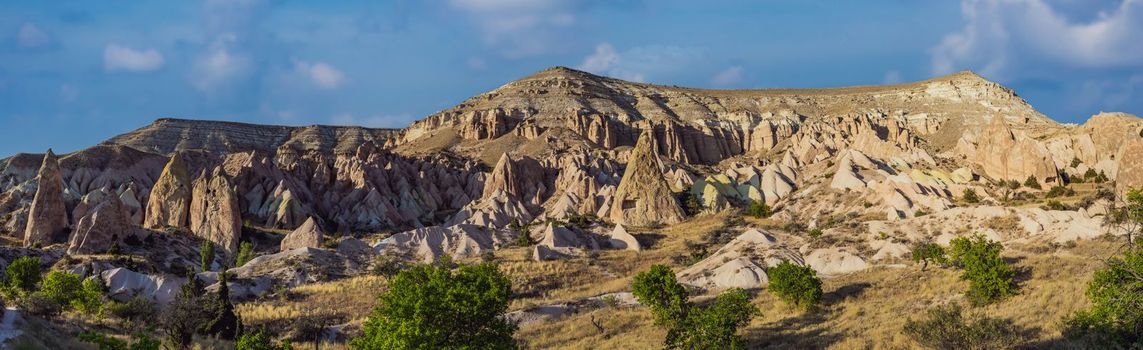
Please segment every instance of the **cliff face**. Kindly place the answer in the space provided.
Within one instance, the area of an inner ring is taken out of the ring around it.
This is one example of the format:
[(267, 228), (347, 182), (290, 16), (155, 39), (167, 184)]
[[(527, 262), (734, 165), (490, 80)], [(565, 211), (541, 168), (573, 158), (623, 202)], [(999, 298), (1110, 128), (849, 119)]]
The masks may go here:
[[(890, 217), (905, 217), (920, 209), (942, 210), (967, 182), (1033, 177), (1054, 184), (1093, 168), (1114, 179), (1118, 169), (1137, 169), (1134, 149), (1143, 123), (1134, 116), (1115, 114), (1097, 116), (1082, 126), (1062, 126), (1039, 114), (1013, 91), (968, 72), (908, 84), (825, 89), (705, 90), (628, 82), (557, 67), (506, 84), (398, 130), (327, 126), (285, 127), (223, 122), (166, 119), (58, 159), (61, 213), (76, 213), (69, 224), (76, 224), (97, 204), (84, 201), (97, 191), (118, 197), (130, 225), (183, 227), (231, 247), (239, 234), (235, 221), (290, 231), (312, 220), (332, 232), (388, 231), (442, 224), (460, 224), (502, 228), (539, 220), (590, 217), (636, 225), (676, 222), (686, 218), (673, 195), (689, 192), (698, 208), (706, 211), (761, 202), (798, 214), (837, 211), (886, 211)], [(44, 155), (21, 154), (0, 161), (0, 230), (16, 235), (26, 233)], [(836, 173), (835, 180), (868, 204), (855, 209), (832, 206), (821, 176)], [(204, 229), (209, 224), (212, 207), (225, 208), (225, 229)], [(210, 173), (195, 192), (190, 174)], [(181, 164), (167, 165), (175, 154)]]
[[(546, 133), (567, 132), (582, 141), (566, 147), (612, 149), (622, 146), (633, 146), (642, 129), (654, 130), (658, 152), (673, 161), (690, 164), (714, 164), (731, 157), (747, 153), (769, 151), (782, 139), (791, 135), (807, 121), (841, 114), (876, 113), (900, 123), (917, 135), (929, 135), (937, 149), (950, 149), (965, 129), (978, 129), (986, 125), (992, 115), (1004, 115), (1015, 122), (1013, 128), (1039, 135), (1061, 127), (1036, 111), (1009, 89), (967, 72), (909, 84), (828, 89), (707, 90), (634, 83), (598, 76), (557, 66), (518, 80), (414, 123), (391, 138), (388, 145), (395, 146), (439, 143), (443, 134), (457, 144), (478, 144), (510, 136), (515, 139), (498, 142), (498, 146), (525, 150), (530, 140), (543, 138)], [(528, 149), (532, 153), (550, 151), (558, 145)], [(462, 154), (471, 147), (451, 147)]]

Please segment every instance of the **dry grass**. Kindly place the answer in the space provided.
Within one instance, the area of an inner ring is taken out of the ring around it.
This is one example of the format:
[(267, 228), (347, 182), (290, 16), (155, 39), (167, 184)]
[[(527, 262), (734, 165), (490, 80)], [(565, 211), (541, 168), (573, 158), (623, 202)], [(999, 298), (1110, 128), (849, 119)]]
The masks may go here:
[[(763, 313), (741, 332), (752, 348), (768, 348), (905, 349), (917, 346), (900, 331), (908, 319), (921, 317), (928, 307), (962, 301), (968, 283), (960, 280), (958, 270), (931, 268), (923, 273), (916, 266), (882, 266), (861, 272), (823, 280), (825, 295), (822, 305), (815, 311), (805, 311), (789, 307), (762, 290), (752, 300)], [(1102, 265), (1101, 258), (1111, 255), (1117, 244), (1097, 241), (1084, 241), (1074, 248), (1046, 254), (1027, 254), (1015, 248), (1006, 253), (1021, 273), (1020, 294), (993, 305), (971, 310), (990, 316), (1008, 318), (1027, 331), (1029, 344), (1039, 347), (1052, 347), (1060, 336), (1059, 322), (1062, 318), (1088, 306), (1084, 291), (1093, 271)], [(660, 348), (664, 333), (652, 325), (647, 310), (635, 309), (606, 309), (570, 317), (554, 322), (533, 324), (522, 328), (517, 336), (527, 342), (529, 348), (579, 349), (588, 348)], [(599, 333), (591, 323), (592, 314), (598, 320), (604, 320), (605, 332)]]
[(384, 277), (366, 275), (336, 281), (298, 286), (287, 291), (284, 296), (272, 300), (243, 303), (236, 306), (237, 311), (248, 326), (270, 325), (305, 317), (314, 317), (319, 316), (355, 322), (365, 319), (371, 312), (376, 298), (384, 289), (385, 281)]

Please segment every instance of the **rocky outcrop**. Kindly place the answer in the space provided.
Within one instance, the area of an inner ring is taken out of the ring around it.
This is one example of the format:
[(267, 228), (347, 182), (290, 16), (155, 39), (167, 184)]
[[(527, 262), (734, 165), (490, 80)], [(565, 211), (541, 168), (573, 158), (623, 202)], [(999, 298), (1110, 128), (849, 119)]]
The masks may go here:
[(1143, 138), (1126, 141), (1120, 149), (1116, 158), (1117, 163), (1116, 190), (1119, 194), (1123, 194), (1132, 189), (1138, 189), (1143, 190)]
[(204, 172), (194, 181), (189, 212), (190, 229), (193, 234), (199, 237), (215, 243), (219, 249), (229, 254), (237, 253), (240, 238), (242, 230), (242, 220), (238, 197), (222, 170), (218, 168), (209, 176)]
[(637, 226), (646, 226), (681, 222), (685, 217), (664, 176), (658, 156), (654, 149), (650, 133), (645, 132), (640, 137), (628, 160), (625, 171), (613, 198), (608, 218), (614, 223)]
[(1052, 185), (1060, 183), (1055, 164), (1050, 153), (1044, 145), (1023, 135), (1018, 136), (1011, 130), (1003, 117), (995, 116), (992, 121), (977, 137), (975, 144), (967, 138), (963, 138), (958, 145), (961, 153), (971, 161), (975, 162), (983, 168), (984, 174), (994, 179), (1023, 181), (1030, 176), (1035, 178), (1042, 184)]
[(635, 237), (630, 234), (622, 225), (616, 225), (614, 229), (608, 233), (608, 241), (613, 249), (622, 249), (636, 251), (642, 251), (642, 246)]
[(52, 244), (66, 238), (68, 223), (58, 159), (50, 148), (44, 157), (37, 176), (38, 185), (28, 213), (28, 217), (24, 237), (24, 246)]
[(320, 227), (315, 220), (311, 217), (296, 229), (284, 237), (280, 244), (280, 250), (285, 251), (303, 247), (320, 248), (322, 244), (325, 235)]
[(801, 256), (796, 249), (780, 241), (770, 233), (755, 229), (748, 229), (706, 258), (678, 273), (680, 283), (713, 290), (732, 288), (757, 289), (768, 285), (768, 279), (764, 269), (769, 266), (773, 266), (783, 261), (791, 261), (802, 264)]
[(180, 153), (176, 153), (170, 159), (163, 169), (158, 179), (152, 189), (147, 203), (143, 227), (151, 229), (163, 229), (167, 227), (183, 228), (187, 227), (187, 220), (191, 198), (191, 181), (189, 177), (187, 166)]
[(474, 225), (461, 224), (447, 227), (435, 226), (412, 230), (396, 234), (379, 242), (373, 248), (379, 254), (391, 254), (428, 263), (434, 262), (446, 253), (456, 259), (474, 257), (512, 241), (513, 237), (508, 232), (492, 230), (488, 228)]
[(130, 213), (117, 196), (109, 195), (94, 205), (92, 209), (86, 212), (79, 220), (69, 242), (68, 254), (92, 254), (103, 253), (115, 245), (121, 245), (123, 240), (135, 234), (136, 227), (130, 222), (131, 218)]

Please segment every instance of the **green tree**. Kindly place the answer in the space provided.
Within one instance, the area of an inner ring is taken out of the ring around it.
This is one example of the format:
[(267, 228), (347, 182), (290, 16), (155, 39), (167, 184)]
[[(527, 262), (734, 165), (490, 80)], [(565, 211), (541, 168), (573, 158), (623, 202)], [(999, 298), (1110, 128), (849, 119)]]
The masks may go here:
[(379, 296), (378, 305), (363, 325), (363, 335), (350, 341), (350, 347), (356, 349), (514, 349), (519, 346), (512, 337), (518, 326), (503, 318), (511, 293), (511, 283), (492, 261), (479, 264), (460, 266), (455, 273), (447, 268), (430, 265), (420, 265), (400, 272), (390, 281), (388, 290)]
[(1126, 194), (1124, 203), (1121, 206), (1110, 208), (1107, 216), (1105, 216), (1105, 224), (1115, 226), (1121, 231), (1125, 233), (1128, 243), (1135, 243), (1136, 237), (1143, 228), (1143, 192), (1139, 189), (1129, 189)]
[(682, 349), (745, 349), (745, 345), (737, 334), (737, 330), (748, 323), (750, 319), (759, 314), (758, 309), (750, 303), (748, 294), (742, 289), (735, 288), (726, 291), (719, 295), (713, 304), (704, 308), (692, 308), (682, 325), (670, 331), (668, 335), (667, 347)]
[(95, 278), (84, 279), (80, 289), (76, 294), (74, 299), (70, 301), (72, 308), (89, 315), (93, 315), (101, 313), (102, 300), (104, 293), (104, 288), (101, 282)]
[(61, 306), (66, 306), (70, 305), (71, 301), (75, 300), (81, 291), (82, 287), (82, 281), (80, 277), (73, 273), (61, 271), (51, 271), (43, 279), (40, 290), (35, 292), (54, 301)]
[(962, 198), (966, 203), (975, 204), (980, 202), (980, 198), (975, 190), (971, 188), (966, 188), (962, 194)]
[(950, 261), (955, 265), (964, 269), (961, 278), (970, 282), (970, 290), (965, 294), (969, 301), (975, 305), (983, 305), (1016, 294), (1017, 290), (1014, 279), (1016, 273), (1003, 259), (1000, 254), (1004, 246), (998, 242), (989, 240), (980, 234), (970, 237), (959, 237), (950, 241)]
[(1034, 175), (1029, 175), (1029, 177), (1024, 181), (1023, 185), (1026, 187), (1036, 189), (1041, 189), (1041, 186), (1037, 179), (1036, 179)]
[(261, 329), (254, 332), (249, 332), (242, 335), (236, 343), (235, 350), (292, 350), (292, 346), (288, 341), (284, 341), (279, 344), (275, 344), (269, 335)]
[(1065, 322), (1064, 334), (1071, 338), (1092, 342), (1091, 347), (1108, 348), (1143, 348), (1143, 245), (1132, 246), (1121, 256), (1109, 259), (1104, 267), (1096, 271), (1087, 288), (1086, 294), (1092, 305), (1090, 309), (1079, 312)]
[(812, 268), (785, 261), (766, 270), (769, 281), (768, 289), (785, 302), (800, 307), (807, 308), (819, 302), (823, 295), (821, 287), (822, 283)]
[(41, 260), (37, 257), (26, 256), (15, 259), (6, 269), (7, 286), (17, 291), (24, 293), (28, 293), (35, 290), (36, 286), (40, 281), (42, 276), (41, 267)]
[(203, 241), (200, 246), (200, 253), (201, 271), (210, 271), (213, 264), (214, 259), (215, 255), (214, 243), (210, 241)]
[(656, 325), (671, 327), (677, 322), (685, 319), (689, 307), (688, 300), (688, 294), (685, 288), (677, 282), (676, 275), (669, 267), (662, 265), (654, 265), (647, 271), (641, 272), (635, 276), (632, 284), (633, 294), (641, 303), (651, 309), (654, 316)]
[(748, 209), (748, 215), (758, 218), (765, 218), (771, 216), (770, 207), (764, 202), (756, 201), (752, 201)]
[(203, 287), (193, 275), (189, 275), (189, 281), (181, 287), (178, 295), (166, 306), (159, 319), (159, 325), (167, 340), (175, 348), (185, 348), (189, 345), (200, 325), (210, 319), (203, 305), (209, 305), (208, 301), (203, 297)]
[(253, 258), (253, 250), (254, 246), (252, 242), (247, 241), (243, 241), (240, 245), (238, 253), (236, 258), (235, 265), (237, 267), (243, 266)]
[(944, 248), (937, 244), (929, 242), (931, 243), (920, 243), (915, 246), (912, 251), (912, 260), (922, 264), (921, 270), (924, 271), (929, 263), (940, 264), (947, 264), (948, 262)]
[(936, 307), (927, 311), (927, 318), (916, 321), (909, 319), (904, 327), (904, 333), (924, 347), (934, 349), (1004, 349), (1013, 347), (1017, 344), (1019, 339), (1017, 327), (1009, 320), (985, 317), (980, 317), (973, 319), (966, 319), (962, 313), (962, 309), (959, 305), (954, 304), (944, 307)]
[(210, 313), (209, 318), (203, 325), (202, 331), (207, 334), (228, 340), (235, 340), (242, 333), (242, 326), (241, 321), (235, 311), (233, 303), (230, 301), (228, 285), (230, 272), (223, 271), (218, 274), (219, 282), (219, 287), (213, 298), (210, 301), (208, 309)]

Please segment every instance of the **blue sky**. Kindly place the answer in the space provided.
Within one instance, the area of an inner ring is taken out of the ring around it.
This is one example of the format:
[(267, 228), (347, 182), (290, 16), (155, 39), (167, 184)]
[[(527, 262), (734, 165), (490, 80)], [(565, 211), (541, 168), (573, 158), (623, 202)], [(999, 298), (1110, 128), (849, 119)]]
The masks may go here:
[(952, 1), (879, 0), (866, 1), (492, 0), (290, 1), (257, 0), (153, 1), (10, 1), (0, 4), (0, 157), (18, 152), (75, 151), (165, 116), (293, 125), (334, 124), (397, 127), (542, 68), (561, 65), (632, 80), (699, 87), (823, 87), (910, 81), (970, 69), (1012, 88), (1047, 115), (1064, 122), (1081, 122), (1098, 111), (1143, 112), (1143, 0), (974, 0)]

